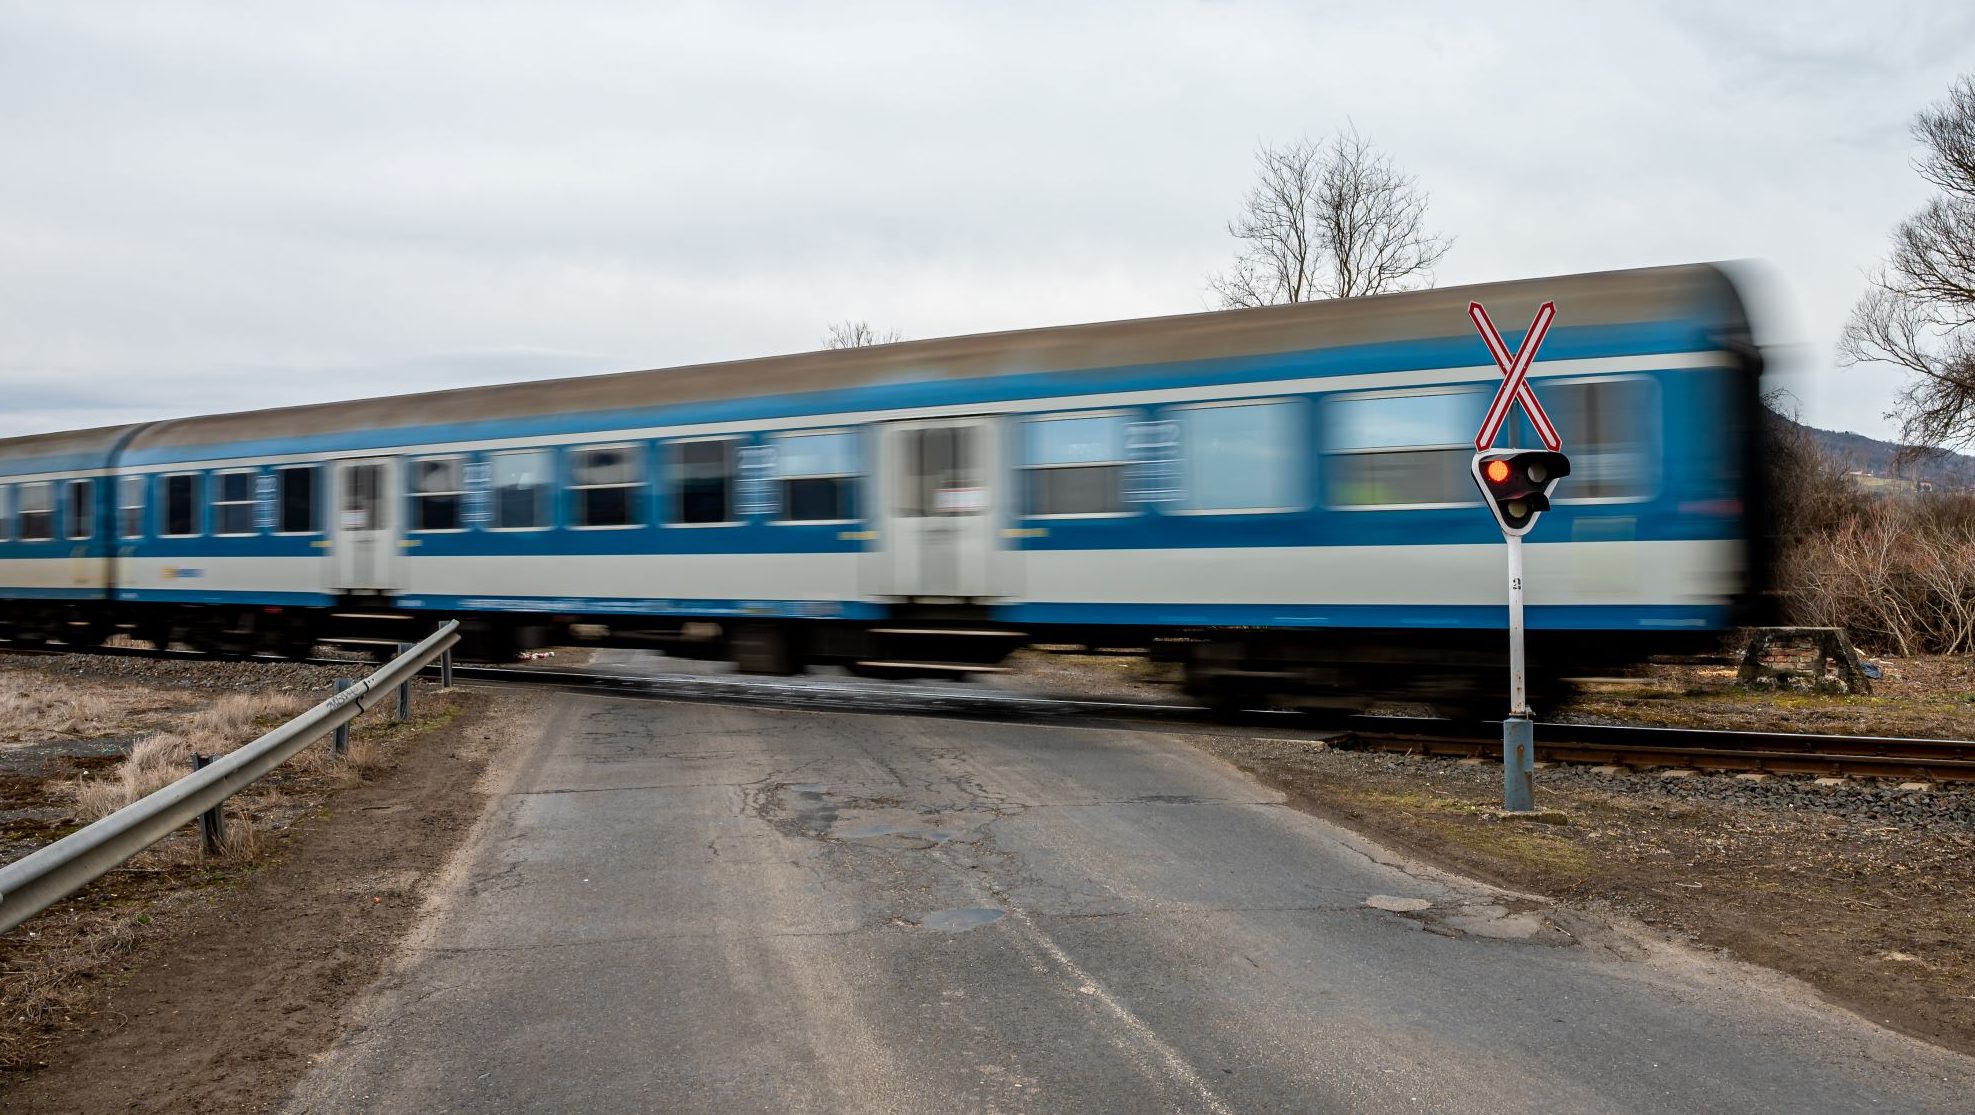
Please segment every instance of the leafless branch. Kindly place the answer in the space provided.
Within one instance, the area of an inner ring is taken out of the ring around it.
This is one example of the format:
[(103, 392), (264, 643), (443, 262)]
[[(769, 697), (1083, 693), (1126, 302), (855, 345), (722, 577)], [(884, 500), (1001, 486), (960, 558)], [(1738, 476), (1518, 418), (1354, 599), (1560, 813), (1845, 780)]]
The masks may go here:
[(1949, 98), (1919, 114), (1913, 132), (1926, 151), (1916, 164), (1920, 175), (1943, 192), (1898, 226), (1889, 258), (1855, 308), (1840, 341), (1839, 354), (1844, 363), (1889, 363), (1910, 374), (1893, 415), (1901, 421), (1903, 441), (1922, 446), (1975, 445), (1975, 77), (1963, 77), (1951, 88)]
[(1404, 175), (1368, 140), (1351, 128), (1321, 143), (1306, 139), (1283, 146), (1264, 145), (1257, 151), (1258, 179), (1244, 199), (1241, 213), (1227, 227), (1241, 243), (1233, 266), (1209, 278), (1209, 286), (1228, 308), (1358, 296), (1432, 285), (1432, 269), (1452, 246), (1452, 240), (1431, 234), (1426, 227), (1427, 196), (1412, 177)]
[(828, 324), (824, 344), (827, 349), (838, 349), (897, 343), (905, 338), (896, 328), (879, 332), (865, 320), (845, 321)]

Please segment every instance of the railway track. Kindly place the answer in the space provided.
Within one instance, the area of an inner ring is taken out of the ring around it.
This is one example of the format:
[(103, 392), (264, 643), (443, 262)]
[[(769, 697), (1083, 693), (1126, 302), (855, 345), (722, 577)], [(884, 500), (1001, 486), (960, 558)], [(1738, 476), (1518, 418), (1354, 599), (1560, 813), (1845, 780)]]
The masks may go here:
[[(1975, 742), (1958, 740), (1557, 723), (1542, 722), (1534, 725), (1537, 760), (1644, 768), (1668, 768), (1891, 778), (1928, 781), (1975, 781)], [(1358, 717), (1361, 727), (1353, 731), (1363, 746), (1373, 749), (1450, 756), (1500, 758), (1500, 722), (1477, 724), (1396, 717)]]
[[(845, 678), (786, 679), (732, 674), (628, 673), (576, 668), (461, 665), (454, 666), (455, 680), (502, 685), (523, 685), (660, 700), (743, 703), (762, 706), (854, 712), (952, 716), (1076, 725), (1209, 730), (1226, 730), (1226, 722), (1209, 709), (1187, 703), (1063, 698), (1023, 694), (971, 685), (918, 685)], [(1975, 781), (1975, 741), (1542, 722), (1534, 728), (1538, 760), (1629, 767), (1743, 771), (1935, 781)], [(1500, 722), (1360, 714), (1350, 716), (1255, 710), (1241, 715), (1245, 726), (1294, 725), (1298, 734), (1322, 734), (1329, 746), (1456, 757), (1499, 758)], [(218, 658), (186, 650), (163, 652), (133, 648), (96, 648), (85, 653), (186, 660)], [(67, 651), (0, 647), (0, 653), (43, 655)], [(346, 660), (309, 659), (315, 665), (350, 665)]]
[[(1211, 711), (1191, 704), (1051, 698), (966, 687), (924, 687), (830, 679), (782, 680), (736, 675), (642, 675), (583, 670), (457, 666), (456, 678), (502, 684), (539, 685), (674, 700), (732, 700), (789, 707), (1026, 719), (1038, 721), (1209, 727), (1219, 723)], [(1975, 741), (1554, 723), (1536, 725), (1536, 747), (1539, 760), (1647, 768), (1660, 767), (1975, 782)], [(1500, 722), (1371, 715), (1334, 716), (1258, 710), (1243, 715), (1260, 724), (1285, 720), (1331, 732), (1330, 746), (1464, 757), (1499, 758)]]

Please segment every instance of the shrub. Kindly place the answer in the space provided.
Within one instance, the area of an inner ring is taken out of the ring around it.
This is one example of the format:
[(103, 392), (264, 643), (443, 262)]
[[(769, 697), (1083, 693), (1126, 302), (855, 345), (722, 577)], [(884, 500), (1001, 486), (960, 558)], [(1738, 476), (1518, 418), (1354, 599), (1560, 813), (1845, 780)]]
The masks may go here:
[(1958, 492), (1872, 497), (1848, 481), (1840, 464), (1824, 457), (1801, 429), (1778, 422), (1771, 431), (1770, 450), (1778, 539), (1778, 583), (1792, 621), (1803, 625), (1844, 627), (1861, 646), (1901, 654), (1975, 654), (1975, 498)]

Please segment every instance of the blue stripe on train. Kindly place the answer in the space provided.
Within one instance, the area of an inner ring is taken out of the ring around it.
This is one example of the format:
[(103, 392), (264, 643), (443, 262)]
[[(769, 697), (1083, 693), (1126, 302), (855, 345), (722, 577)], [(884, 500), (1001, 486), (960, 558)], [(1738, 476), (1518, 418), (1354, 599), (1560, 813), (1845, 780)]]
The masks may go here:
[[(451, 612), (502, 612), (532, 614), (571, 614), (716, 617), (756, 616), (784, 618), (881, 619), (889, 614), (886, 606), (859, 601), (832, 601), (725, 599), (600, 598), (568, 596), (477, 596), (409, 594), (390, 599), (388, 606), (408, 610)], [(334, 596), (322, 593), (143, 589), (121, 589), (115, 594), (118, 601), (194, 604), (223, 604), (257, 606), (330, 606), (337, 602)]]
[[(205, 590), (159, 589), (117, 589), (114, 599), (124, 602), (151, 602), (155, 603), (311, 607), (331, 606), (337, 598), (329, 593), (308, 592)], [(4, 594), (13, 590), (0, 590)]]
[(890, 614), (887, 606), (862, 601), (719, 599), (470, 596), (411, 594), (396, 598), (394, 605), (402, 609), (453, 612), (507, 612), (552, 614), (801, 618), (879, 620)]
[(106, 592), (102, 586), (48, 588), (40, 587), (0, 587), (0, 599), (84, 600), (103, 600)]
[[(1506, 608), (1500, 605), (1346, 605), (1093, 604), (1034, 602), (990, 606), (992, 617), (1013, 625), (1101, 625), (1171, 627), (1356, 628), (1500, 630), (1506, 628)], [(728, 618), (735, 617), (882, 620), (891, 613), (888, 605), (863, 601), (474, 596), (411, 594), (394, 599), (390, 605), (405, 610)], [(1691, 631), (1725, 630), (1730, 626), (1730, 609), (1724, 605), (1530, 605), (1526, 613), (1532, 630)], [(117, 599), (126, 601), (306, 607), (333, 605), (333, 597), (311, 593), (118, 590)], [(6, 590), (16, 596), (31, 590)]]
[[(411, 426), (189, 446), (162, 446), (126, 452), (121, 463), (129, 466), (313, 452), (342, 452), (501, 438), (576, 434), (596, 430), (798, 417), (803, 415), (993, 403), (1102, 393), (1270, 381), (1295, 378), (1492, 365), (1492, 359), (1478, 337), (1468, 335), (1211, 360), (1039, 372), (955, 379), (940, 377), (938, 368), (928, 367), (920, 380), (781, 395), (734, 398), (662, 406)], [(1711, 325), (1697, 319), (1553, 329), (1544, 341), (1544, 360), (1551, 361), (1706, 351), (1720, 347)], [(17, 462), (0, 465), (7, 472), (23, 471)], [(1511, 346), (1520, 343), (1520, 334), (1504, 336)]]
[[(1506, 630), (1507, 610), (1505, 605), (1236, 605), (1023, 603), (991, 607), (991, 614), (1007, 623), (1022, 625), (1049, 624), (1190, 627), (1450, 629)], [(1527, 625), (1533, 630), (1718, 630), (1730, 627), (1727, 605), (1529, 605), (1526, 610)]]

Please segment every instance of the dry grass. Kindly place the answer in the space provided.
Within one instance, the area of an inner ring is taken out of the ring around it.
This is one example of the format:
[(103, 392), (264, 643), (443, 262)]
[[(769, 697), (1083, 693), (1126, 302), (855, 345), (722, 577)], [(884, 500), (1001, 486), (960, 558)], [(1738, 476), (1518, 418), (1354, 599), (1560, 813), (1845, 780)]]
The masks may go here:
[(1877, 657), (1884, 671), (1871, 696), (1739, 688), (1733, 667), (1706, 667), (1670, 662), (1653, 664), (1629, 681), (1585, 688), (1558, 709), (1559, 715), (1655, 726), (1741, 730), (1821, 732), (1966, 739), (1975, 720), (1975, 661), (1965, 656), (1918, 656), (1911, 658)]
[(111, 687), (76, 684), (38, 673), (0, 675), (0, 745), (40, 742), (52, 738), (98, 738), (153, 725), (191, 703), (187, 695), (140, 687)]
[(290, 760), (291, 769), (321, 779), (332, 785), (345, 786), (361, 781), (366, 773), (377, 768), (386, 757), (375, 735), (353, 731), (347, 752), (339, 757), (327, 738), (310, 746)]
[[(281, 835), (294, 820), (321, 808), (329, 796), (392, 764), (405, 744), (448, 723), (461, 712), (462, 698), (422, 689), (413, 721), (396, 723), (386, 703), (353, 721), (349, 754), (337, 757), (324, 737), (268, 777), (225, 802), (225, 837), (217, 854), (207, 854), (193, 825), (175, 832), (99, 882), (50, 909), (0, 943), (0, 1070), (32, 1067), (37, 1051), (99, 1008), (105, 977), (144, 959), (149, 941), (171, 925), (175, 906), (187, 891), (223, 884), (280, 856)], [(96, 776), (70, 781), (44, 781), (40, 793), (67, 797), (82, 820), (103, 816), (191, 771), (192, 752), (223, 755), (307, 707), (309, 697), (283, 693), (233, 693), (206, 707), (167, 719), (161, 729), (140, 740), (126, 760)]]
[(234, 750), (306, 707), (305, 699), (294, 695), (270, 693), (233, 693), (184, 719), (175, 731), (157, 732), (136, 742), (129, 757), (107, 776), (82, 780), (74, 785), (72, 792), (78, 813), (86, 820), (98, 819), (172, 783), (191, 771), (194, 753), (216, 756)]

